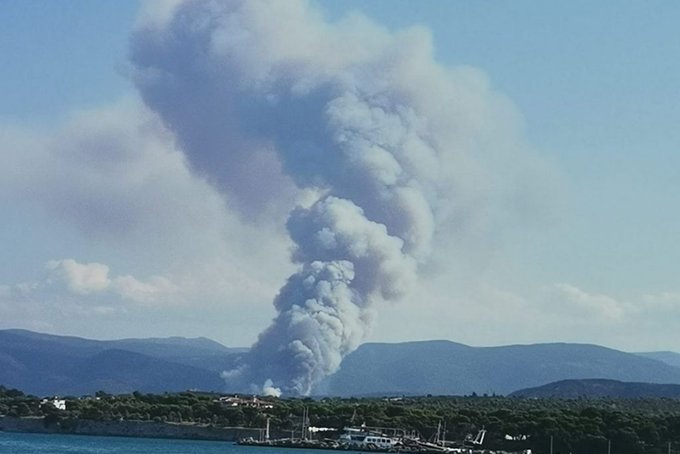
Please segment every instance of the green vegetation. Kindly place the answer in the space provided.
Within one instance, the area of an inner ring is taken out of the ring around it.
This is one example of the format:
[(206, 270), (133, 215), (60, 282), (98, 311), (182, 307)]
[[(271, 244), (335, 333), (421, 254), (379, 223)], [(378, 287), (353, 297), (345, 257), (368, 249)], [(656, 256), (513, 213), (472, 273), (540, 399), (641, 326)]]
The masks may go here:
[[(666, 399), (597, 399), (591, 400), (527, 399), (500, 397), (406, 397), (398, 399), (365, 398), (359, 399), (328, 398), (317, 400), (306, 398), (284, 399), (262, 398), (261, 404), (272, 404), (273, 408), (228, 405), (219, 401), (219, 395), (188, 392), (158, 395), (137, 393), (129, 395), (111, 395), (101, 392), (94, 396), (81, 398), (67, 397), (67, 410), (59, 411), (49, 403), (41, 404), (42, 399), (0, 386), (0, 415), (17, 416), (45, 416), (46, 424), (57, 423), (67, 426), (80, 419), (117, 421), (124, 420), (188, 423), (219, 426), (263, 427), (269, 416), (273, 432), (289, 436), (292, 431), (299, 430), (303, 407), (308, 406), (311, 426), (341, 428), (349, 424), (416, 429), (425, 437), (433, 436), (440, 421), (446, 428), (447, 440), (461, 440), (469, 433), (485, 428), (489, 431), (484, 446), (489, 449), (521, 450), (529, 448), (538, 453), (547, 452), (550, 436), (554, 438), (555, 452), (592, 453), (606, 452), (607, 440), (611, 440), (613, 454), (666, 453), (668, 441), (676, 448), (680, 447), (680, 400)], [(506, 440), (505, 434), (527, 439), (514, 441)]]

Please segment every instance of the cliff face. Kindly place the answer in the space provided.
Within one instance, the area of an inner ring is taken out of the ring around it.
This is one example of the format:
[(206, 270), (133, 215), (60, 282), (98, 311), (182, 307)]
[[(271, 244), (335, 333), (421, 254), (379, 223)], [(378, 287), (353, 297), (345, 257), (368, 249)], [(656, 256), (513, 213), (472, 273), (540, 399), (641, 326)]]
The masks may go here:
[(169, 438), (226, 441), (235, 441), (241, 438), (252, 437), (257, 439), (260, 429), (246, 428), (222, 428), (196, 425), (131, 421), (101, 421), (83, 420), (65, 421), (48, 424), (44, 418), (21, 418), (5, 416), (0, 416), (0, 431), (13, 432), (42, 433), (59, 433), (81, 435), (114, 436), (156, 438)]

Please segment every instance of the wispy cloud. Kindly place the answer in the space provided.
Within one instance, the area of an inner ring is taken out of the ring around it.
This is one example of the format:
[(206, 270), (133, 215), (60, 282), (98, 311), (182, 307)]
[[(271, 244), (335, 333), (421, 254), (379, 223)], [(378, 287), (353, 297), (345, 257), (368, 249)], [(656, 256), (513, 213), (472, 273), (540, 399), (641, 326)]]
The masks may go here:
[(174, 302), (182, 289), (165, 276), (152, 276), (145, 281), (140, 280), (131, 275), (109, 276), (109, 266), (99, 263), (79, 263), (72, 259), (63, 259), (61, 260), (52, 260), (47, 263), (49, 274), (46, 282), (49, 286), (63, 284), (69, 292), (83, 296), (93, 294), (112, 293), (125, 300), (141, 303)]
[[(176, 304), (182, 292), (181, 287), (165, 276), (151, 276), (144, 281), (130, 275), (111, 275), (109, 266), (101, 263), (80, 263), (73, 259), (49, 260), (46, 265), (47, 276), (41, 280), (18, 283), (12, 285), (4, 284), (0, 286), (0, 300), (9, 300), (13, 299), (24, 300), (40, 299), (48, 301), (67, 295), (71, 301), (79, 301), (85, 304), (90, 300), (93, 306), (107, 300), (100, 297), (115, 297), (124, 303), (155, 303)], [(109, 299), (111, 306), (117, 305)]]
[(594, 317), (602, 322), (610, 322), (624, 319), (634, 311), (634, 305), (623, 301), (618, 300), (613, 297), (603, 294), (590, 293), (570, 284), (558, 283), (547, 289), (546, 296), (550, 301), (548, 307), (559, 312), (563, 312), (586, 319)]

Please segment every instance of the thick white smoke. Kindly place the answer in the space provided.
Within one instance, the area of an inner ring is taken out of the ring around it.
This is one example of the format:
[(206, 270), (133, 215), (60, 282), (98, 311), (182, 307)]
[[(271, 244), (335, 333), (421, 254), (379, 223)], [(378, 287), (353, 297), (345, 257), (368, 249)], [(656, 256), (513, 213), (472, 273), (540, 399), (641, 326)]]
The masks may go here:
[(297, 394), (308, 394), (316, 383), (339, 368), (343, 356), (355, 349), (368, 333), (375, 301), (399, 299), (410, 289), (420, 264), (428, 259), (438, 223), (453, 212), (467, 210), (478, 195), (466, 191), (471, 180), (484, 180), (472, 153), (484, 147), (489, 127), (505, 112), (505, 103), (490, 93), (482, 77), (470, 69), (445, 69), (433, 60), (429, 33), (417, 27), (394, 35), (358, 15), (331, 24), (308, 2), (255, 0), (222, 2), (200, 0), (181, 2), (152, 21), (142, 21), (132, 39), (132, 58), (136, 82), (146, 103), (159, 114), (176, 135), (191, 167), (222, 189), (229, 203), (251, 221), (291, 209), (298, 190), (312, 189), (318, 200), (290, 211), (286, 228), (295, 244), (293, 259), (301, 268), (290, 278), (274, 301), (278, 313), (271, 326), (262, 333), (239, 369), (224, 375), (233, 386), (255, 385)]

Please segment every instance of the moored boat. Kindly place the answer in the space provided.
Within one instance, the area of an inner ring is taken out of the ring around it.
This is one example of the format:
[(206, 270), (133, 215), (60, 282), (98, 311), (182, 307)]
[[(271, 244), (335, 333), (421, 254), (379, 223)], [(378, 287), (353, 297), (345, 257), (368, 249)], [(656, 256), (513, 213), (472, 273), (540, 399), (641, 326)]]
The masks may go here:
[(397, 451), (402, 445), (402, 439), (394, 436), (390, 436), (384, 433), (370, 430), (364, 427), (359, 428), (355, 427), (345, 427), (338, 438), (338, 443), (347, 449), (356, 450), (387, 451)]

